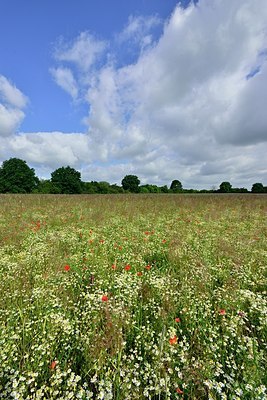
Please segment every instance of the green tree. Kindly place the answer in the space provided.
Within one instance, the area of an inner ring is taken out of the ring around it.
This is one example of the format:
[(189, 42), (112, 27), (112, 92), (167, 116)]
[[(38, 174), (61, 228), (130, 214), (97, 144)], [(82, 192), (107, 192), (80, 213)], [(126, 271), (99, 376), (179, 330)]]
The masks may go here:
[(181, 192), (183, 190), (181, 182), (178, 180), (173, 180), (170, 186), (170, 190), (174, 192)]
[(82, 193), (87, 194), (91, 194), (98, 193), (98, 182), (94, 181), (90, 181), (92, 182), (82, 182)]
[(232, 189), (232, 185), (228, 182), (222, 182), (220, 185), (219, 192), (224, 193), (230, 193)]
[(5, 193), (31, 193), (37, 186), (39, 181), (35, 174), (35, 170), (29, 167), (26, 162), (20, 159), (16, 158), (11, 158), (8, 160), (4, 161), (0, 170), (0, 192)]
[(168, 193), (169, 191), (167, 185), (165, 185), (161, 187), (160, 188), (161, 193)]
[(118, 184), (112, 184), (110, 185), (110, 189), (109, 193), (123, 193), (123, 189), (122, 187), (117, 185)]
[(147, 185), (143, 185), (139, 187), (139, 192), (144, 194), (149, 193), (150, 193), (149, 189), (148, 189)]
[(122, 186), (124, 190), (129, 191), (134, 193), (138, 193), (139, 191), (139, 187), (140, 181), (138, 177), (134, 175), (126, 175), (122, 180)]
[(265, 192), (264, 187), (262, 183), (255, 183), (252, 185), (251, 192), (254, 193), (263, 193)]
[(140, 186), (139, 191), (142, 193), (160, 193), (160, 188), (156, 185), (151, 184), (148, 184)]
[(68, 166), (66, 167), (62, 167), (57, 169), (53, 172), (51, 174), (51, 182), (54, 184), (54, 188), (58, 188), (60, 194), (77, 194), (82, 192), (81, 177), (81, 176), (80, 172), (75, 170), (75, 169)]
[(34, 191), (34, 192), (44, 194), (58, 194), (60, 193), (60, 189), (53, 183), (52, 184), (51, 180), (45, 179), (46, 180), (41, 179), (39, 183), (37, 188)]
[(110, 184), (108, 182), (104, 181), (100, 181), (99, 183), (98, 181), (98, 193), (105, 194), (111, 193), (110, 192)]

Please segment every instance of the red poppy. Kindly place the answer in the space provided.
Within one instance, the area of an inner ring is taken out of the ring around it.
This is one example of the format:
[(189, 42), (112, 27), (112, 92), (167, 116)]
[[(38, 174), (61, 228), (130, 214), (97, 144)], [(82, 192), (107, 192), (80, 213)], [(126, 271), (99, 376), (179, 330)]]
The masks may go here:
[(69, 265), (65, 265), (64, 268), (65, 271), (70, 271), (70, 266)]
[(178, 342), (178, 337), (176, 336), (174, 336), (170, 338), (169, 341), (169, 342), (172, 346)]
[(131, 266), (129, 265), (127, 265), (123, 268), (127, 271), (129, 271), (131, 268)]
[(146, 270), (150, 270), (151, 268), (150, 264), (149, 266), (148, 264), (145, 268)]
[(177, 336), (176, 335), (172, 337), (169, 339), (169, 341), (170, 345), (174, 345), (177, 344), (178, 340)]
[(110, 267), (114, 270), (116, 270), (116, 268), (117, 268), (115, 264), (114, 264)]
[(175, 323), (176, 321), (177, 323), (181, 322), (181, 321), (179, 317), (176, 317), (175, 319)]
[(142, 276), (142, 272), (138, 271), (140, 272), (137, 272), (137, 276)]
[(52, 370), (54, 370), (57, 364), (57, 361), (53, 360), (50, 365), (49, 368)]
[(107, 302), (108, 300), (108, 296), (104, 295), (102, 297), (102, 302)]
[(179, 394), (183, 394), (183, 391), (178, 387), (177, 389), (176, 387), (176, 392)]
[(223, 316), (226, 315), (226, 310), (224, 309), (220, 309), (219, 312), (219, 314)]
[(166, 243), (166, 239), (164, 239), (163, 238), (162, 243)]

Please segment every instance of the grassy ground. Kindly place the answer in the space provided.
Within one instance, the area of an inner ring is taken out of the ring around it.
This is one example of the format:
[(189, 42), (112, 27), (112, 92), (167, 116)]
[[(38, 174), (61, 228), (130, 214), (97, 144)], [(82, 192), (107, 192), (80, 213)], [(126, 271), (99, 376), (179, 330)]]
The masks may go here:
[(246, 195), (99, 195), (84, 196), (28, 195), (0, 195), (0, 399), (154, 399), (266, 399), (266, 253), (266, 196)]

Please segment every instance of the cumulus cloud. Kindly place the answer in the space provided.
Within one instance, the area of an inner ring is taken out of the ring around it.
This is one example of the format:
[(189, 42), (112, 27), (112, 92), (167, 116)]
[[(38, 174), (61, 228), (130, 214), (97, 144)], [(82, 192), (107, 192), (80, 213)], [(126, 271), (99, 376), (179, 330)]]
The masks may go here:
[(6, 152), (13, 154), (19, 157), (23, 154), (25, 158), (35, 165), (40, 166), (48, 165), (52, 168), (58, 167), (64, 165), (70, 165), (74, 167), (80, 167), (80, 163), (85, 161), (93, 155), (93, 151), (90, 147), (88, 137), (81, 133), (68, 133), (68, 134), (60, 132), (39, 132), (35, 133), (21, 133), (13, 137), (13, 140), (6, 142), (2, 141), (2, 147), (5, 147)]
[(9, 136), (13, 134), (17, 129), (20, 125), (24, 118), (24, 112), (22, 111), (26, 106), (28, 100), (26, 96), (14, 85), (5, 77), (2, 75), (0, 75), (0, 136)]
[(145, 49), (149, 46), (153, 44), (154, 40), (154, 36), (153, 35), (155, 28), (161, 26), (163, 22), (158, 16), (154, 15), (149, 17), (141, 16), (142, 15), (136, 16), (132, 16), (132, 14), (129, 18), (127, 23), (123, 30), (116, 37), (116, 39), (121, 46), (125, 42), (131, 48), (137, 44), (139, 52)]
[(67, 43), (62, 40), (58, 43), (55, 52), (55, 58), (60, 61), (72, 63), (78, 66), (82, 70), (88, 71), (93, 64), (97, 61), (98, 57), (102, 54), (106, 47), (106, 41), (98, 40), (92, 35), (87, 32), (82, 32), (73, 42)]
[[(201, 0), (196, 7), (192, 5), (186, 9), (177, 6), (169, 20), (158, 43), (140, 55), (136, 63), (119, 68), (113, 65), (98, 71), (94, 86), (88, 88), (87, 100), (90, 105), (90, 111), (88, 119), (89, 134), (93, 137), (97, 131), (109, 145), (109, 158), (129, 160), (129, 166), (134, 165), (144, 179), (148, 176), (159, 182), (158, 160), (162, 159), (161, 176), (164, 169), (169, 170), (169, 178), (177, 174), (195, 185), (196, 181), (206, 183), (206, 171), (213, 165), (218, 174), (212, 174), (217, 180), (231, 172), (233, 178), (240, 181), (244, 170), (244, 159), (254, 170), (254, 175), (261, 174), (257, 162), (251, 162), (251, 156), (256, 161), (260, 142), (264, 147), (267, 139), (267, 123), (265, 109), (267, 89), (266, 50), (267, 5), (264, 0), (260, 0), (257, 4), (252, 0), (211, 1)], [(128, 27), (123, 31), (124, 36), (140, 28), (140, 20), (130, 20)], [(259, 72), (247, 77), (255, 68), (255, 64)], [(145, 159), (154, 158), (154, 163)], [(218, 158), (222, 161), (214, 165)], [(238, 157), (241, 151), (243, 157)]]
[(9, 105), (18, 108), (23, 108), (26, 106), (27, 102), (27, 97), (18, 89), (5, 77), (2, 75), (0, 75), (0, 100)]
[(64, 68), (60, 67), (58, 68), (51, 68), (50, 71), (57, 84), (64, 90), (69, 94), (70, 94), (73, 99), (76, 99), (78, 95), (78, 86), (76, 81), (71, 70), (68, 68)]
[(1, 104), (0, 105), (0, 136), (9, 136), (15, 132), (16, 130), (20, 125), (24, 118), (24, 113), (20, 110), (16, 108), (7, 107)]

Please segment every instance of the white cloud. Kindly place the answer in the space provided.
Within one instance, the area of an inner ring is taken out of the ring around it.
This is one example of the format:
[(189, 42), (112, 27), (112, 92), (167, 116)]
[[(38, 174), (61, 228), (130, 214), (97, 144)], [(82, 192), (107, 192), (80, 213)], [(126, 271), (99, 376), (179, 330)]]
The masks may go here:
[(87, 72), (90, 68), (103, 52), (106, 47), (106, 42), (97, 39), (92, 35), (87, 32), (83, 32), (71, 43), (66, 43), (62, 40), (58, 44), (55, 53), (55, 58), (60, 61), (64, 62), (68, 62), (76, 64), (80, 69)]
[(116, 36), (116, 40), (121, 44), (125, 42), (131, 47), (135, 44), (139, 45), (142, 50), (148, 47), (154, 42), (152, 33), (154, 29), (162, 24), (162, 20), (156, 15), (147, 17), (139, 15), (140, 16), (133, 16), (131, 15), (128, 20), (127, 24), (121, 33)]
[(6, 137), (12, 135), (19, 127), (24, 118), (25, 115), (22, 109), (26, 107), (28, 101), (26, 96), (10, 82), (7, 78), (0, 74), (0, 137), (2, 136)]
[(60, 67), (58, 68), (51, 68), (50, 71), (57, 84), (70, 95), (74, 100), (77, 98), (78, 94), (78, 85), (74, 77), (72, 71), (68, 68), (64, 68)]
[(27, 97), (18, 89), (12, 84), (10, 82), (7, 78), (2, 75), (0, 75), (0, 101), (6, 103), (10, 106), (18, 108), (23, 108), (26, 106), (27, 102)]
[(20, 125), (24, 118), (24, 112), (16, 108), (13, 108), (7, 107), (2, 104), (0, 104), (0, 136), (4, 136), (4, 137), (12, 135), (17, 129)]
[(90, 147), (88, 136), (81, 133), (70, 133), (66, 134), (61, 132), (38, 132), (36, 133), (21, 133), (13, 137), (11, 141), (6, 142), (2, 141), (2, 147), (6, 147), (6, 151), (19, 157), (23, 154), (24, 158), (35, 165), (40, 166), (48, 165), (52, 168), (58, 167), (64, 165), (69, 165), (75, 167), (80, 167), (81, 162), (85, 162), (93, 155), (93, 151)]
[[(217, 175), (213, 174), (215, 179), (219, 179), (231, 172), (232, 178), (241, 181), (244, 174), (244, 159), (254, 170), (254, 176), (261, 175), (264, 169), (257, 168), (258, 143), (262, 143), (261, 147), (266, 149), (267, 131), (267, 120), (265, 111), (267, 78), (266, 58), (258, 56), (266, 53), (267, 4), (265, 0), (260, 0), (257, 4), (252, 0), (246, 0), (241, 3), (237, 0), (220, 1), (200, 0), (198, 7), (191, 6), (185, 10), (177, 6), (171, 17), (165, 26), (164, 32), (158, 43), (141, 55), (136, 63), (117, 69), (115, 65), (101, 70), (96, 77), (94, 87), (89, 89), (87, 99), (90, 105), (90, 113), (88, 119), (89, 133), (93, 138), (98, 130), (99, 134), (109, 145), (108, 158), (127, 160), (144, 178), (158, 179), (156, 168), (161, 165), (158, 161), (162, 159), (160, 173), (163, 180), (164, 168), (169, 171), (170, 178), (177, 174), (189, 182), (196, 184), (194, 176), (200, 182), (207, 183), (205, 172), (218, 158), (222, 161), (216, 164)], [(134, 19), (123, 32), (124, 36), (140, 29), (140, 21)], [(259, 66), (260, 73), (248, 78), (255, 65)], [(145, 160), (154, 157), (154, 164)], [(107, 74), (112, 84), (107, 86)], [(230, 162), (231, 168), (226, 169)]]

